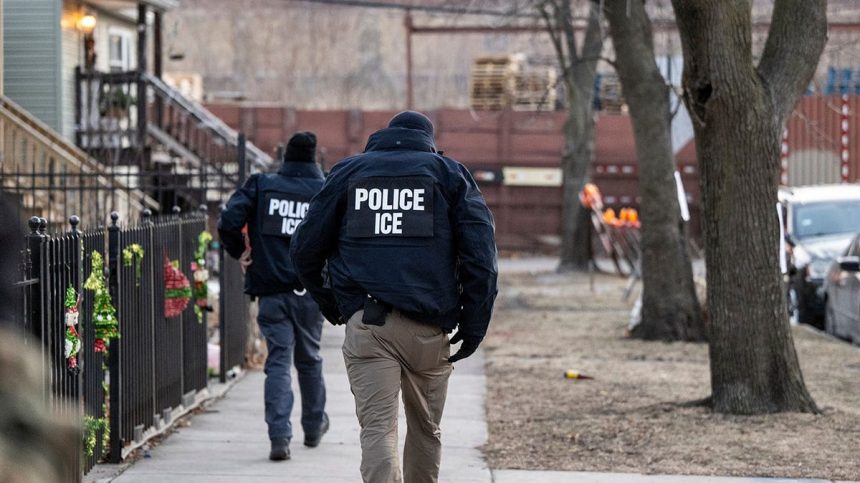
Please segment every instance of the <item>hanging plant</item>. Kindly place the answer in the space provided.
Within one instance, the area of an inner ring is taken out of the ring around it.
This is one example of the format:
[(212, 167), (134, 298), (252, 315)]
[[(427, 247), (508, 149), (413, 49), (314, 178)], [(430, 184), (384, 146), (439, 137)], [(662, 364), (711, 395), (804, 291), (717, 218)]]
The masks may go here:
[(119, 337), (118, 322), (116, 315), (116, 309), (112, 303), (111, 296), (105, 282), (103, 257), (98, 251), (92, 251), (92, 270), (84, 285), (86, 289), (95, 291), (95, 295), (93, 315), (93, 323), (95, 335), (95, 340), (94, 344), (96, 352), (106, 352), (110, 338)]
[(136, 286), (140, 286), (140, 284), (142, 273), (142, 263), (144, 255), (144, 248), (139, 244), (134, 243), (126, 247), (122, 251), (122, 258), (124, 266), (128, 267), (135, 263)]
[(208, 285), (209, 273), (206, 267), (205, 253), (209, 243), (214, 239), (209, 232), (204, 230), (198, 235), (198, 245), (194, 253), (195, 260), (192, 264), (192, 271), (194, 283), (193, 291), (193, 295), (195, 299), (194, 311), (200, 324), (204, 322), (204, 311), (209, 310), (208, 301)]
[(84, 421), (84, 451), (87, 457), (93, 456), (94, 450), (99, 442), (103, 443), (109, 440), (109, 427), (108, 420), (104, 417), (97, 418), (92, 416), (85, 416)]
[(77, 356), (80, 351), (81, 345), (80, 337), (76, 327), (79, 320), (79, 311), (80, 299), (73, 286), (68, 286), (66, 292), (64, 303), (65, 308), (64, 321), (66, 328), (64, 344), (64, 355), (67, 361), (67, 369), (74, 375), (78, 374), (79, 370), (77, 360)]
[(213, 236), (208, 231), (204, 230), (198, 236), (198, 245), (195, 251), (195, 259), (200, 265), (205, 265), (205, 254), (209, 244), (213, 240)]

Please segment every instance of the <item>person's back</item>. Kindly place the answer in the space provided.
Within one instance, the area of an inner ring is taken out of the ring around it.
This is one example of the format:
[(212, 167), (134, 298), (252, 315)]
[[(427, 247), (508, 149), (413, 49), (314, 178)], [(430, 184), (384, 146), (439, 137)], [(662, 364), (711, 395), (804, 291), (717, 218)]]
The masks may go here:
[[(290, 241), (297, 227), (307, 212), (309, 200), (320, 190), (324, 182), (323, 174), (316, 164), (308, 161), (306, 157), (297, 160), (296, 155), (291, 155), (275, 173), (252, 175), (245, 184), (231, 199), (219, 220), (219, 233), (228, 253), (238, 260), (247, 248), (241, 229), (246, 223), (253, 258), (256, 262), (246, 268), (245, 290), (249, 295), (258, 296), (287, 292), (302, 287), (289, 256)], [(309, 136), (301, 142), (316, 144)]]
[[(298, 133), (290, 139), (283, 164), (276, 174), (255, 174), (232, 196), (219, 220), (219, 233), (228, 253), (247, 266), (245, 292), (259, 298), (258, 323), (267, 343), (265, 395), (266, 419), (271, 446), (270, 460), (284, 460), (291, 456), (288, 448), (292, 435), (290, 416), (294, 400), (291, 385), (291, 360), (296, 365), (302, 397), (302, 423), (306, 446), (315, 447), (328, 427), (328, 418), (324, 411), (325, 389), (322, 373), (322, 360), (319, 355), (322, 321), (318, 307), (311, 297), (306, 295), (289, 255), (290, 244), (297, 227), (308, 212), (309, 201), (324, 184), (323, 174), (314, 162), (316, 138), (312, 133)], [(247, 226), (250, 247), (246, 247), (243, 228)]]
[[(402, 387), (408, 427), (404, 457), (405, 481), (436, 481), (442, 452), (439, 428), (452, 363), (473, 353), (485, 334), (496, 293), (496, 255), (492, 217), (472, 177), (462, 165), (435, 152), (432, 123), (422, 114), (407, 112), (396, 115), (387, 128), (373, 133), (363, 154), (343, 160), (334, 167), (322, 191), (312, 200), (309, 214), (297, 232), (291, 251), (298, 273), (330, 322), (347, 324), (343, 353), (362, 431), (362, 475), (365, 481), (400, 481), (396, 442), (397, 396)], [(465, 340), (459, 352), (449, 358), (448, 333), (459, 326), (458, 333), (450, 341)], [(322, 271), (327, 262), (328, 286), (323, 283)]]

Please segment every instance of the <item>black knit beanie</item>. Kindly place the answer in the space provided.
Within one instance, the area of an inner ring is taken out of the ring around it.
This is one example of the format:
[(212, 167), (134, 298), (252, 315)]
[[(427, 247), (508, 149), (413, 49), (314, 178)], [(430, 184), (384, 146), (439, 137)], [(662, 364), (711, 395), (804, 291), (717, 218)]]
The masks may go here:
[(315, 161), (316, 137), (313, 132), (298, 132), (291, 137), (288, 143), (284, 157), (284, 162), (307, 162), (311, 163)]
[(428, 117), (421, 113), (414, 111), (403, 111), (393, 117), (390, 121), (388, 127), (391, 128), (396, 127), (414, 129), (423, 131), (433, 137), (434, 131), (434, 127), (432, 122)]

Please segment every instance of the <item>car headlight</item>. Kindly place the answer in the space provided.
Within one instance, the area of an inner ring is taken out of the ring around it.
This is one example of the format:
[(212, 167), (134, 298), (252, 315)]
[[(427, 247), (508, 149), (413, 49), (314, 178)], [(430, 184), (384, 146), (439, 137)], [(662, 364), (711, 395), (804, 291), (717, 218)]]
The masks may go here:
[(817, 259), (810, 262), (807, 266), (807, 275), (809, 278), (818, 279), (824, 278), (829, 270), (831, 264), (831, 260), (821, 259)]

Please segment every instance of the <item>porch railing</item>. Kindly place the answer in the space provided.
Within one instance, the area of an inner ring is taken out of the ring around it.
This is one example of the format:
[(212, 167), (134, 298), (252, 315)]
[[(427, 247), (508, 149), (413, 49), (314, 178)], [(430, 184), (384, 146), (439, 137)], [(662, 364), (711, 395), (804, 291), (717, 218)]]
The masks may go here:
[(51, 224), (64, 223), (64, 213), (76, 212), (84, 215), (118, 210), (126, 217), (135, 216), (145, 208), (157, 209), (159, 204), (155, 200), (125, 183), (73, 144), (65, 140), (39, 120), (29, 114), (8, 98), (0, 96), (0, 172), (0, 188), (17, 197), (16, 201), (28, 214), (46, 218)]
[[(84, 72), (79, 69), (76, 73), (77, 96), (76, 111), (76, 142), (84, 150), (107, 166), (124, 166), (134, 171), (143, 184), (141, 188), (166, 205), (179, 204), (196, 207), (204, 203), (216, 206), (222, 202), (247, 170), (266, 171), (272, 164), (272, 158), (252, 144), (245, 142), (242, 136), (205, 108), (164, 83), (161, 79), (147, 73), (135, 72), (106, 73), (100, 72)], [(242, 158), (247, 161), (247, 166), (240, 166)], [(171, 196), (182, 197), (181, 204)]]

